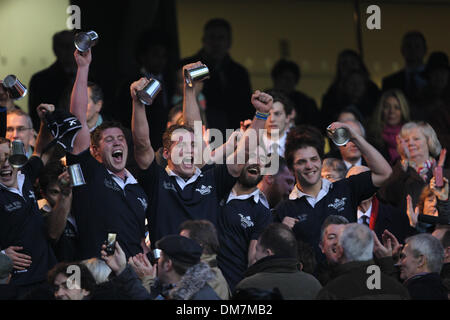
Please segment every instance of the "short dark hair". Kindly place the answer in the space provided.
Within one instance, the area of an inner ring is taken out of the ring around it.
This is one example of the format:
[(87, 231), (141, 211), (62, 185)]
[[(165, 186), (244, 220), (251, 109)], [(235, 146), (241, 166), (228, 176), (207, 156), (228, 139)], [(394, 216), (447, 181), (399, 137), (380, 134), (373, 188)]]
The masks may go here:
[(180, 231), (185, 230), (189, 231), (189, 237), (199, 243), (203, 249), (203, 253), (208, 254), (217, 254), (219, 249), (219, 243), (218, 238), (217, 231), (214, 225), (210, 221), (206, 220), (187, 220), (180, 225)]
[(405, 33), (402, 39), (402, 47), (404, 46), (406, 41), (410, 38), (414, 38), (415, 37), (420, 38), (424, 46), (425, 52), (427, 49), (427, 43), (424, 35), (422, 32), (415, 30), (411, 30), (413, 31), (407, 31), (409, 32)]
[(172, 121), (175, 115), (180, 112), (183, 112), (183, 109), (182, 105), (174, 105), (169, 111), (168, 116), (168, 120), (171, 121)]
[(64, 167), (61, 162), (61, 161), (58, 160), (47, 163), (45, 166), (42, 170), (39, 176), (38, 182), (40, 187), (42, 191), (46, 192), (47, 189), (50, 184), (55, 183), (59, 180), (58, 179), (59, 175), (63, 173), (64, 169)]
[(271, 249), (274, 254), (281, 257), (298, 259), (298, 246), (297, 241), (294, 234), (289, 227), (283, 224), (279, 223), (272, 223), (263, 231), (259, 238), (259, 243), (263, 248), (267, 249)]
[(171, 126), (164, 132), (162, 139), (163, 144), (163, 148), (170, 149), (170, 147), (174, 141), (172, 141), (172, 135), (176, 130), (180, 129), (184, 129), (190, 132), (194, 133), (194, 131), (192, 127), (185, 125), (176, 124)]
[(72, 31), (67, 30), (63, 30), (54, 34), (52, 38), (52, 49), (56, 56), (56, 54), (59, 48), (60, 47), (65, 45), (66, 43), (66, 39), (73, 39), (72, 43), (75, 38), (75, 33)]
[(348, 224), (349, 223), (348, 219), (343, 216), (337, 215), (331, 215), (326, 218), (321, 227), (320, 236), (320, 242), (322, 242), (323, 237), (325, 230), (328, 226), (333, 224), (334, 225)]
[(300, 125), (290, 130), (287, 136), (285, 150), (285, 155), (288, 167), (291, 169), (293, 168), (294, 155), (297, 150), (302, 148), (311, 147), (315, 148), (321, 160), (324, 158), (324, 139), (320, 131), (316, 127), (309, 125)]
[(282, 92), (275, 90), (267, 90), (266, 93), (272, 96), (273, 100), (273, 103), (278, 102), (280, 102), (283, 106), (286, 116), (290, 115), (294, 107), (293, 103), (289, 97)]
[(88, 292), (92, 293), (96, 286), (96, 283), (94, 278), (89, 270), (85, 265), (78, 262), (60, 262), (53, 267), (48, 273), (48, 282), (52, 287), (58, 274), (62, 274), (68, 277), (72, 275), (71, 273), (68, 273), (68, 266), (77, 266), (80, 270), (80, 287)]
[(222, 18), (214, 18), (210, 20), (204, 25), (204, 31), (205, 33), (208, 29), (217, 28), (219, 28), (218, 27), (226, 29), (230, 37), (231, 37), (232, 29), (230, 23), (226, 20)]
[(88, 88), (92, 89), (91, 90), (91, 97), (90, 97), (94, 103), (98, 103), (99, 101), (103, 101), (104, 98), (102, 89), (101, 88), (99, 85), (93, 82), (89, 81), (88, 84)]
[(102, 136), (103, 131), (110, 128), (119, 128), (125, 135), (125, 130), (121, 123), (114, 121), (105, 121), (97, 127), (95, 129), (91, 134), (91, 145), (94, 146), (98, 146)]
[(273, 81), (275, 78), (286, 71), (292, 72), (294, 74), (296, 84), (300, 79), (301, 75), (301, 71), (300, 68), (295, 62), (284, 59), (280, 59), (280, 60), (276, 62), (271, 71), (271, 76)]

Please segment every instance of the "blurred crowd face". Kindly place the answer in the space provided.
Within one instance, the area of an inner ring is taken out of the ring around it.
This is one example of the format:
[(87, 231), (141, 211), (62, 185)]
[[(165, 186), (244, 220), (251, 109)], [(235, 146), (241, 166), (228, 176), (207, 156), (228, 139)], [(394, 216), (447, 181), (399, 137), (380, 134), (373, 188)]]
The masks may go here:
[(290, 118), (286, 115), (283, 104), (282, 103), (277, 101), (278, 102), (273, 103), (273, 107), (270, 111), (270, 115), (265, 124), (267, 132), (272, 135), (273, 130), (279, 129), (279, 138), (281, 138), (287, 128), (289, 124)]
[(63, 35), (59, 37), (59, 41), (54, 48), (57, 59), (67, 74), (73, 74), (77, 71), (77, 66), (74, 57), (74, 35), (68, 32)]
[(47, 187), (45, 191), (44, 189), (43, 195), (44, 197), (52, 208), (55, 206), (61, 192), (61, 190), (57, 182), (54, 183), (50, 183)]
[(360, 62), (357, 57), (351, 54), (344, 54), (339, 57), (338, 64), (338, 72), (342, 75), (340, 76), (345, 77), (355, 70), (359, 70), (361, 69)]
[(335, 170), (331, 167), (327, 166), (323, 166), (322, 169), (321, 173), (321, 177), (328, 180), (333, 183), (334, 182), (341, 180), (342, 178), (336, 170)]
[[(361, 159), (361, 152), (353, 142), (349, 141), (345, 146), (339, 146), (339, 149), (343, 160), (350, 162), (352, 162), (357, 161), (360, 157)], [(363, 135), (362, 134), (360, 127), (355, 123), (351, 122), (347, 122), (348, 125), (352, 127), (352, 129), (358, 133), (359, 135)]]
[(345, 92), (349, 99), (351, 103), (356, 103), (365, 95), (367, 87), (367, 80), (365, 76), (360, 73), (357, 72), (350, 75), (346, 80), (344, 88)]
[(421, 37), (416, 35), (412, 35), (404, 39), (401, 52), (407, 64), (413, 65), (416, 64), (421, 64), (423, 60), (426, 53), (426, 46)]
[(383, 119), (385, 123), (389, 126), (397, 126), (401, 124), (402, 122), (402, 113), (399, 101), (395, 97), (391, 96), (384, 101), (383, 106)]
[(401, 254), (400, 255), (399, 265), (400, 269), (400, 277), (402, 280), (406, 280), (420, 272), (419, 265), (420, 263), (419, 258), (414, 256), (411, 249), (409, 244), (406, 244), (403, 249)]
[(421, 129), (417, 127), (418, 128), (413, 128), (409, 130), (402, 136), (405, 141), (406, 142), (410, 157), (412, 160), (420, 164), (427, 160), (429, 157), (429, 150), (426, 138)]
[(339, 236), (342, 232), (345, 226), (344, 224), (330, 224), (325, 228), (322, 241), (320, 247), (322, 252), (326, 257), (327, 261), (331, 264), (337, 264), (339, 261), (339, 257), (336, 249), (337, 249), (339, 238)]
[(274, 176), (273, 189), (275, 192), (274, 197), (277, 203), (283, 200), (287, 200), (295, 184), (295, 178), (286, 165), (283, 170), (278, 174)]
[(11, 114), (7, 116), (7, 123), (6, 138), (12, 141), (17, 140), (21, 140), (24, 144), (25, 149), (27, 152), (33, 139), (33, 129), (28, 122), (27, 117), (21, 115)]
[(226, 28), (218, 26), (216, 27), (211, 27), (206, 30), (203, 37), (203, 48), (206, 54), (210, 59), (218, 61), (222, 60), (227, 54), (231, 46), (231, 36)]
[(274, 88), (277, 90), (283, 91), (287, 93), (294, 91), (297, 84), (296, 77), (294, 73), (288, 70), (286, 70), (275, 77), (274, 82)]
[(438, 68), (438, 69), (431, 71), (429, 75), (429, 85), (437, 91), (440, 92), (446, 88), (447, 88), (449, 81), (449, 77), (450, 73), (448, 68)]
[(99, 102), (95, 103), (94, 102), (91, 97), (92, 97), (92, 92), (91, 88), (88, 87), (88, 97), (87, 116), (86, 114), (87, 120), (88, 122), (96, 116), (100, 111), (102, 107), (102, 101), (97, 101)]
[(298, 149), (295, 153), (293, 159), (293, 167), (296, 180), (300, 185), (302, 187), (311, 187), (315, 185), (320, 182), (321, 176), (322, 162), (319, 155), (317, 151), (314, 147), (309, 146), (307, 147)]
[(149, 72), (156, 75), (161, 74), (164, 70), (167, 64), (168, 58), (167, 49), (164, 45), (160, 44), (156, 44), (150, 47), (149, 47), (147, 51), (140, 56), (140, 58), (145, 69)]
[(437, 200), (435, 195), (434, 194), (430, 194), (429, 196), (425, 198), (424, 203), (423, 214), (433, 216), (438, 216), (438, 212), (436, 207), (437, 203)]
[(54, 284), (54, 295), (57, 300), (81, 300), (85, 297), (89, 295), (89, 292), (83, 289), (69, 289), (67, 283), (67, 279), (68, 279), (64, 274), (60, 273), (55, 277)]

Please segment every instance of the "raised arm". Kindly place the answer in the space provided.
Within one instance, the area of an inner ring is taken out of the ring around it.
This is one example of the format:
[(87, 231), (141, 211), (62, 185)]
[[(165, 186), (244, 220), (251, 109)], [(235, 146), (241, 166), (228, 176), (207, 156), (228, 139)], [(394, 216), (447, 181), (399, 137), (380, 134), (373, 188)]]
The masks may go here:
[(350, 139), (359, 149), (362, 155), (366, 161), (367, 165), (372, 171), (372, 181), (375, 187), (379, 187), (388, 179), (392, 172), (392, 168), (382, 155), (360, 135), (356, 132), (347, 124), (338, 122), (331, 123), (330, 129), (334, 130), (340, 127), (346, 127), (350, 132)]
[[(260, 136), (265, 126), (265, 123), (273, 104), (273, 98), (268, 94), (258, 90), (251, 96), (251, 101), (256, 111), (256, 113), (249, 128), (245, 132), (243, 136), (240, 140), (234, 153), (227, 158), (227, 165), (228, 171), (232, 176), (237, 177), (239, 176), (249, 155), (251, 156), (256, 155), (257, 148), (260, 140)], [(243, 155), (245, 155), (245, 160), (244, 162)], [(251, 141), (255, 139), (257, 141)]]
[(72, 154), (78, 154), (89, 148), (90, 144), (90, 133), (88, 128), (86, 115), (88, 103), (88, 80), (89, 66), (91, 62), (91, 50), (82, 53), (77, 50), (74, 53), (75, 60), (78, 66), (76, 78), (72, 91), (70, 107), (70, 112), (81, 122), (82, 128), (75, 138)]
[(45, 114), (49, 112), (53, 112), (55, 109), (54, 105), (48, 104), (42, 104), (37, 107), (37, 113), (40, 119), (40, 127), (38, 135), (36, 139), (35, 150), (34, 148), (33, 156), (37, 156), (40, 157), (44, 165), (47, 163), (52, 153), (43, 153), (44, 148), (52, 141), (53, 137), (47, 127), (45, 120)]
[[(196, 95), (195, 84), (191, 87), (187, 85), (186, 81), (184, 81), (183, 92), (183, 119), (185, 124), (193, 128), (194, 128), (194, 121), (202, 121), (197, 100)], [(182, 70), (183, 76), (185, 71), (185, 70), (194, 68), (202, 66), (202, 62), (196, 62), (183, 66)]]
[(145, 87), (149, 80), (142, 78), (141, 79), (132, 83), (130, 87), (130, 91), (132, 99), (132, 125), (131, 123), (135, 159), (140, 169), (146, 170), (154, 160), (155, 156), (151, 143), (149, 135), (149, 128), (146, 114), (145, 105), (141, 102), (137, 96), (137, 92)]

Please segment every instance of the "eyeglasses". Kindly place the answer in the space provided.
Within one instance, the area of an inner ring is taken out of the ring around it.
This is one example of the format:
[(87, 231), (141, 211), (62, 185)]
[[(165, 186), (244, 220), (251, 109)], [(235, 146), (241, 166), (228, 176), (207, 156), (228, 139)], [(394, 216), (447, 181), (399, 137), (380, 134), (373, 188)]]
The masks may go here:
[(33, 128), (28, 128), (20, 126), (21, 127), (7, 127), (6, 132), (11, 133), (13, 133), (16, 129), (17, 131), (17, 132), (21, 133), (27, 131), (25, 130), (30, 130)]

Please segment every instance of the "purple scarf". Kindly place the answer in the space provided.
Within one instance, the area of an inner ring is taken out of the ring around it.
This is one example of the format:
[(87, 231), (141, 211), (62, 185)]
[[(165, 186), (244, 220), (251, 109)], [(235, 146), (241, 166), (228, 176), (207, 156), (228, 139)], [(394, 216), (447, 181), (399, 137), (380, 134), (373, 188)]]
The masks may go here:
[(382, 132), (382, 137), (384, 142), (386, 143), (388, 150), (391, 165), (392, 164), (394, 164), (396, 160), (400, 158), (400, 156), (398, 152), (397, 151), (397, 146), (396, 137), (400, 132), (402, 125), (392, 126), (385, 125), (385, 126)]

